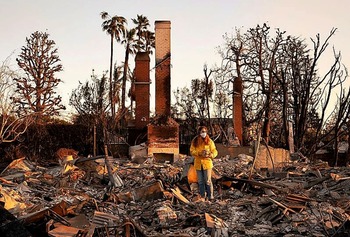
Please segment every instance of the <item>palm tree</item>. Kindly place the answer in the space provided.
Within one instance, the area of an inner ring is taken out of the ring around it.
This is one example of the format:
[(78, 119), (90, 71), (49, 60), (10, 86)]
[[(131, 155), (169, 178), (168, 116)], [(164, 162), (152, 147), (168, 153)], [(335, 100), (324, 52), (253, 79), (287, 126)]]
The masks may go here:
[(125, 35), (125, 26), (127, 22), (125, 18), (121, 16), (115, 16), (111, 17), (107, 12), (101, 12), (101, 18), (104, 20), (102, 24), (102, 30), (106, 32), (107, 34), (111, 36), (111, 40), (110, 42), (111, 46), (110, 59), (110, 64), (109, 87), (110, 89), (109, 94), (110, 102), (112, 117), (114, 120), (115, 116), (115, 108), (114, 93), (112, 79), (113, 69), (112, 71), (113, 63), (113, 46), (114, 40), (115, 38), (117, 42), (120, 42), (121, 36), (121, 35)]
[(135, 53), (137, 46), (135, 43), (135, 39), (134, 38), (136, 34), (136, 29), (134, 28), (130, 30), (127, 30), (125, 35), (124, 38), (121, 43), (125, 45), (125, 55), (124, 66), (122, 84), (122, 96), (121, 107), (121, 111), (123, 114), (121, 118), (122, 118), (122, 122), (124, 122), (125, 114), (126, 110), (125, 112), (126, 88), (127, 75), (129, 68), (128, 62), (129, 60), (129, 55)]
[(133, 23), (137, 26), (135, 27), (136, 31), (136, 35), (138, 36), (137, 43), (138, 50), (142, 49), (142, 46), (144, 46), (143, 37), (144, 39), (144, 33), (150, 25), (148, 18), (142, 15), (137, 15), (137, 17), (136, 19), (132, 19)]

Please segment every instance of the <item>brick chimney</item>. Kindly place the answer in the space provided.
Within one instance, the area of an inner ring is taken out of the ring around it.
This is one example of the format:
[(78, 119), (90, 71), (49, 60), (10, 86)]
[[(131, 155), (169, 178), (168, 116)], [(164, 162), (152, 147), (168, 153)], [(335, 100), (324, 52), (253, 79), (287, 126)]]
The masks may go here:
[(155, 73), (155, 99), (156, 97), (155, 105), (156, 115), (170, 116), (170, 111), (171, 105), (170, 101), (171, 95), (171, 83), (170, 64), (171, 60), (170, 47), (171, 36), (170, 35), (171, 25), (171, 21), (155, 21), (155, 62), (156, 66)]
[(234, 131), (239, 140), (241, 145), (243, 145), (243, 112), (242, 91), (243, 93), (242, 84), (242, 80), (240, 77), (236, 77), (234, 81), (233, 88), (234, 93), (233, 94), (233, 119)]
[(148, 134), (148, 155), (153, 157), (158, 162), (163, 162), (168, 161), (173, 162), (177, 160), (179, 156), (179, 124), (170, 117), (171, 113), (170, 108), (171, 110), (171, 74), (170, 67), (171, 63), (170, 42), (170, 21), (155, 21), (155, 62), (156, 66), (155, 75), (155, 107), (156, 115), (153, 121), (147, 126)]
[(138, 52), (135, 58), (135, 72), (134, 91), (136, 107), (135, 108), (135, 128), (140, 129), (145, 128), (149, 122), (150, 112), (150, 58), (148, 52)]

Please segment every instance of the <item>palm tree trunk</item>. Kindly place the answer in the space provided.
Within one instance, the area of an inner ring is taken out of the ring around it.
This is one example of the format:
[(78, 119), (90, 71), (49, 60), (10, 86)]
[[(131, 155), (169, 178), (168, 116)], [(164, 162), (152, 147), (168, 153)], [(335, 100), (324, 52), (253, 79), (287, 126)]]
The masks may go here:
[(109, 94), (110, 100), (111, 112), (113, 121), (114, 121), (115, 115), (115, 105), (113, 87), (112, 79), (113, 73), (113, 42), (114, 38), (112, 33), (111, 35), (111, 44), (110, 61), (110, 67), (109, 84)]
[(125, 54), (124, 67), (123, 72), (122, 89), (122, 96), (121, 109), (122, 115), (121, 117), (122, 121), (122, 125), (124, 125), (125, 119), (125, 112), (126, 105), (125, 107), (126, 93), (126, 89), (127, 73), (128, 69), (129, 51), (129, 44), (127, 44)]
[(210, 133), (213, 134), (213, 130), (212, 123), (210, 115), (209, 97), (209, 77), (211, 73), (211, 71), (208, 76), (207, 72), (207, 68), (205, 65), (204, 69), (205, 79), (205, 96), (207, 112), (208, 119), (209, 125)]
[(267, 146), (269, 143), (270, 130), (271, 124), (271, 93), (269, 92), (267, 93), (266, 94), (266, 98), (267, 96), (266, 102), (267, 100), (266, 105), (264, 119), (262, 130), (262, 138), (265, 139)]

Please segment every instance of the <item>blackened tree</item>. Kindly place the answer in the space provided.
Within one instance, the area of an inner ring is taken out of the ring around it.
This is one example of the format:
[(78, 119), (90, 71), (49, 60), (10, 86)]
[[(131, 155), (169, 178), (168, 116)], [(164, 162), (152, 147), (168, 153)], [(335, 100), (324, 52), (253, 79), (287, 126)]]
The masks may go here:
[(79, 84), (78, 88), (74, 89), (70, 97), (69, 104), (76, 110), (77, 114), (74, 123), (83, 125), (93, 134), (94, 150), (94, 156), (97, 152), (97, 137), (103, 137), (103, 125), (105, 124), (105, 120), (108, 119), (107, 112), (109, 107), (108, 98), (108, 85), (107, 78), (105, 73), (99, 78), (93, 71), (91, 76), (91, 80)]
[(88, 126), (95, 125), (97, 121), (100, 121), (100, 115), (107, 112), (108, 106), (108, 99), (107, 78), (105, 74), (102, 75), (100, 79), (93, 72), (91, 76), (91, 81), (87, 81), (84, 83), (79, 82), (78, 88), (74, 89), (70, 97), (69, 104), (76, 110), (78, 114), (77, 119), (80, 121), (78, 122)]
[(9, 66), (10, 56), (0, 65), (0, 143), (8, 143), (12, 142), (16, 140), (25, 132), (32, 121), (32, 117), (30, 115), (26, 116), (20, 116), (16, 113), (14, 105), (11, 100), (14, 92), (15, 86), (12, 79), (17, 76), (17, 72)]
[[(267, 23), (250, 29), (242, 35), (238, 30), (232, 37), (226, 33), (224, 46), (219, 49), (222, 59), (222, 63), (218, 69), (215, 78), (220, 78), (220, 89), (226, 85), (228, 93), (232, 93), (232, 83), (235, 78), (241, 77), (243, 82), (244, 113), (245, 125), (255, 128), (262, 136), (269, 145), (288, 148), (289, 124), (293, 123), (294, 142), (293, 147), (297, 151), (301, 151), (305, 155), (310, 156), (316, 152), (318, 143), (325, 139), (329, 139), (329, 134), (334, 134), (333, 141), (337, 147), (336, 142), (348, 119), (348, 110), (349, 97), (347, 91), (343, 89), (348, 76), (346, 68), (341, 64), (340, 53), (334, 52), (334, 63), (322, 74), (317, 67), (329, 44), (331, 38), (335, 33), (337, 29), (332, 29), (328, 37), (322, 42), (319, 34), (312, 40), (313, 48), (310, 50), (304, 39), (288, 35), (279, 29), (272, 33)], [(332, 99), (338, 91), (341, 91), (338, 101), (333, 106)], [(330, 121), (329, 111), (333, 111), (332, 115), (334, 123)]]
[(49, 34), (37, 31), (28, 38), (26, 38), (26, 46), (21, 47), (21, 52), (16, 60), (18, 65), (22, 70), (24, 74), (23, 76), (14, 78), (16, 85), (15, 95), (13, 96), (13, 100), (17, 108), (19, 114), (26, 114), (35, 113), (38, 122), (42, 118), (58, 115), (60, 110), (64, 110), (66, 108), (61, 103), (62, 99), (55, 90), (61, 81), (55, 74), (63, 71), (57, 48), (55, 48), (55, 42), (49, 39)]

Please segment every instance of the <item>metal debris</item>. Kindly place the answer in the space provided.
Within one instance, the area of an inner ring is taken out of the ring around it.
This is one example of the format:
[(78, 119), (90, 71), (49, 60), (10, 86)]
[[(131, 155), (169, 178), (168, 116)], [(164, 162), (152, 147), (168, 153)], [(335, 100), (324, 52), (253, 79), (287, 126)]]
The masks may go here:
[[(215, 200), (210, 202), (200, 198), (194, 184), (189, 182), (187, 174), (191, 163), (191, 157), (182, 157), (174, 163), (140, 162), (109, 158), (107, 164), (100, 158), (79, 158), (61, 166), (44, 168), (24, 158), (14, 161), (0, 173), (0, 200), (5, 208), (12, 216), (0, 223), (0, 230), (12, 223), (21, 221), (24, 233), (35, 235), (35, 231), (46, 232), (48, 236), (203, 236), (324, 236), (349, 235), (350, 217), (350, 167), (330, 167), (323, 162), (293, 161), (273, 171), (261, 169), (255, 170), (251, 176), (253, 159), (245, 154), (238, 157), (222, 157), (214, 160), (213, 182), (215, 186)], [(76, 217), (84, 218), (79, 221), (80, 225), (73, 224)], [(114, 184), (108, 181), (111, 176), (114, 180)], [(109, 175), (107, 165), (113, 175)]]

